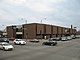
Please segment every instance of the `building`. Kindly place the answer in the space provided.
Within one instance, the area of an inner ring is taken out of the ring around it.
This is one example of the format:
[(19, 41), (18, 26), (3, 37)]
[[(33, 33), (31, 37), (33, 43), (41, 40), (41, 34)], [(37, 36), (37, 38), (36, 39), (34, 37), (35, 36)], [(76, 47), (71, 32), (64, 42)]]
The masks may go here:
[(9, 35), (6, 35), (10, 38), (11, 37), (20, 38), (33, 39), (35, 38), (40, 39), (44, 39), (45, 37), (48, 38), (57, 37), (68, 36), (76, 33), (76, 29), (69, 28), (58, 26), (46, 24), (35, 23), (32, 23), (28, 24), (24, 24), (20, 27), (16, 26), (8, 26), (7, 29), (7, 34)]
[(15, 26), (7, 26), (7, 37), (10, 38), (14, 37), (15, 38), (22, 38), (22, 25), (15, 25), (17, 26), (13, 25)]
[(2, 37), (7, 37), (7, 33), (6, 28), (1, 32), (3, 32), (2, 35)]

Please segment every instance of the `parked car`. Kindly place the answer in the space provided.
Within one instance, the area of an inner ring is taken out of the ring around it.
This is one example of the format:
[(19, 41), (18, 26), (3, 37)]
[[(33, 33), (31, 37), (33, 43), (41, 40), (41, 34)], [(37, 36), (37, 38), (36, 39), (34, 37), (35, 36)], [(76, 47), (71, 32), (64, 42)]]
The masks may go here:
[(67, 39), (70, 40), (73, 38), (71, 36), (67, 36)]
[(74, 39), (77, 37), (75, 35), (71, 35), (71, 38)]
[(57, 41), (51, 40), (53, 39), (48, 39), (48, 41), (42, 43), (42, 45), (54, 45), (52, 46), (57, 45)]
[(15, 39), (14, 42), (14, 44), (25, 45), (26, 43), (24, 40), (20, 39)]
[(9, 38), (9, 40), (14, 41), (16, 39), (12, 37), (13, 38)]
[(4, 42), (1, 42), (0, 45), (0, 49), (5, 50), (13, 50), (14, 47), (8, 43)]
[(67, 41), (68, 40), (67, 37), (61, 37), (61, 41)]
[(60, 41), (62, 39), (60, 37), (56, 37), (54, 38), (49, 38), (52, 39), (54, 41)]
[(9, 40), (6, 38), (0, 38), (0, 42), (5, 42), (9, 43)]
[(34, 42), (38, 43), (40, 41), (36, 39), (32, 39), (31, 41), (30, 39), (30, 42)]
[(74, 35), (75, 38), (80, 38), (80, 35)]

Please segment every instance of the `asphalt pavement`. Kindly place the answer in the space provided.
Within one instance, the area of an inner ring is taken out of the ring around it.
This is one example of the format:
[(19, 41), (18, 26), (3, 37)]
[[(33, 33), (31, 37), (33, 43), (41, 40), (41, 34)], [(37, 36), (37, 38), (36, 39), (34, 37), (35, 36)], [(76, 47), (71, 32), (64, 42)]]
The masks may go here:
[(10, 45), (11, 43), (14, 47), (13, 51), (6, 51), (0, 50), (0, 60), (80, 60), (80, 39), (72, 39), (74, 40), (66, 41), (58, 41), (58, 44), (55, 46), (50, 46), (42, 45), (42, 42), (46, 41), (44, 40), (40, 40), (40, 42), (38, 43), (34, 43), (27, 41), (26, 40), (27, 44), (25, 45), (14, 45), (14, 44), (11, 40)]

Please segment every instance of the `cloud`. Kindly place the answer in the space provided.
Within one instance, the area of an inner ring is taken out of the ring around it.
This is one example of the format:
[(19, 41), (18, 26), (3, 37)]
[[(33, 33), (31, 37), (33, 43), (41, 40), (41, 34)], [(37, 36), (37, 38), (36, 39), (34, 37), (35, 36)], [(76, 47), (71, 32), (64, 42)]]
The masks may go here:
[[(25, 20), (28, 20), (29, 24), (31, 22), (41, 22), (39, 21), (43, 20), (43, 23), (52, 24), (64, 26), (68, 26), (69, 27), (72, 23), (74, 26), (78, 26), (80, 29), (79, 25), (80, 27), (79, 21), (80, 23), (80, 1), (78, 0), (0, 0), (0, 22), (2, 26), (2, 23), (7, 25), (16, 24), (20, 24), (25, 23)], [(24, 18), (24, 20), (21, 20), (21, 18)], [(44, 19), (45, 17), (46, 19), (46, 20)]]

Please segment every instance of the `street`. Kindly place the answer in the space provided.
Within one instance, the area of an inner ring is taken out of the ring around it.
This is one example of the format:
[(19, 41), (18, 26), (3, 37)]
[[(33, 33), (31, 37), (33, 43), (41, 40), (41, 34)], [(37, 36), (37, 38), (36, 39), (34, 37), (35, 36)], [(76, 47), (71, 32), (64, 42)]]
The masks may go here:
[(11, 43), (14, 47), (13, 51), (6, 51), (0, 50), (0, 60), (80, 60), (80, 39), (72, 39), (74, 40), (64, 41), (58, 41), (58, 44), (55, 46), (50, 46), (42, 45), (43, 40), (42, 42), (42, 40), (38, 43), (27, 42), (27, 44), (25, 45), (14, 45), (11, 41)]

